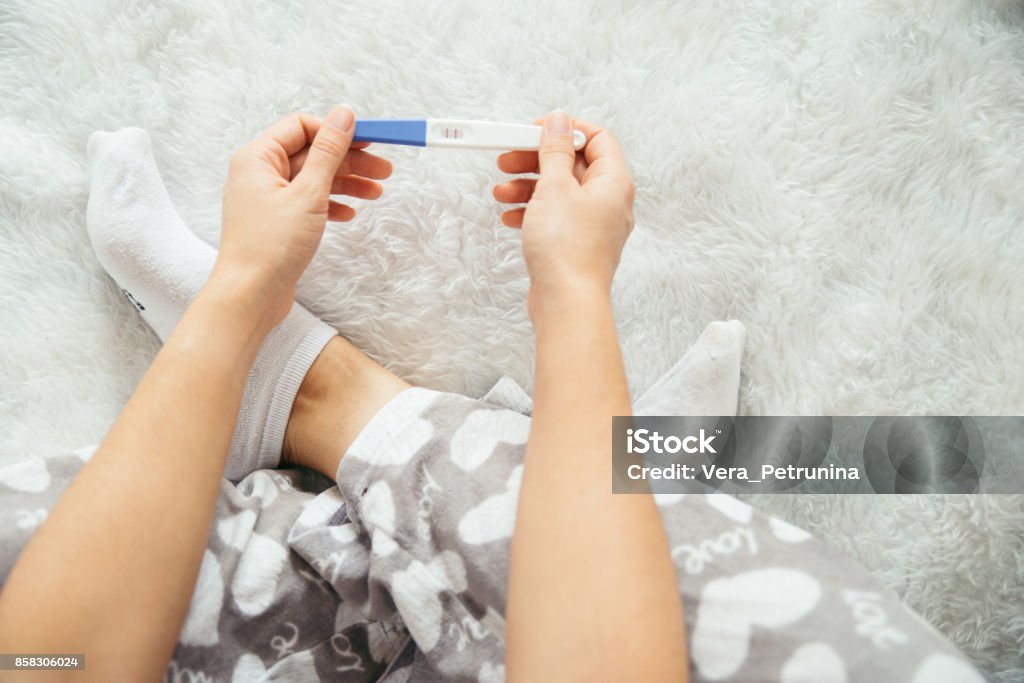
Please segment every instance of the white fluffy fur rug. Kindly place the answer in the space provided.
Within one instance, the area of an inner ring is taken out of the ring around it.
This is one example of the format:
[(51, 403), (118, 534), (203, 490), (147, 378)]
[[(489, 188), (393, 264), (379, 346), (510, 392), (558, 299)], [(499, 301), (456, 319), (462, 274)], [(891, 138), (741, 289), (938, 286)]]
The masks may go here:
[[(0, 459), (7, 461), (98, 441), (157, 349), (156, 340), (93, 259), (84, 227), (87, 187), (85, 141), (92, 130), (137, 125), (150, 129), (163, 173), (185, 219), (210, 242), (217, 239), (220, 190), (230, 152), (278, 117), (297, 108), (323, 113), (335, 102), (348, 102), (363, 116), (446, 116), (528, 121), (558, 106), (611, 127), (620, 136), (638, 183), (638, 229), (626, 253), (614, 296), (631, 382), (637, 391), (652, 383), (712, 319), (738, 318), (748, 329), (740, 409), (746, 414), (1019, 414), (1024, 408), (1024, 6), (1019, 0), (795, 0), (655, 2), (345, 2), (0, 0)], [(530, 386), (533, 343), (524, 304), (527, 283), (515, 232), (502, 229), (489, 187), (499, 178), (493, 154), (381, 149), (397, 165), (383, 200), (365, 207), (356, 223), (332, 226), (299, 294), (305, 303), (397, 373), (429, 386), (477, 394), (504, 372)], [(1024, 680), (1024, 497), (800, 498), (754, 499), (753, 503), (774, 508), (857, 557), (1000, 681)]]

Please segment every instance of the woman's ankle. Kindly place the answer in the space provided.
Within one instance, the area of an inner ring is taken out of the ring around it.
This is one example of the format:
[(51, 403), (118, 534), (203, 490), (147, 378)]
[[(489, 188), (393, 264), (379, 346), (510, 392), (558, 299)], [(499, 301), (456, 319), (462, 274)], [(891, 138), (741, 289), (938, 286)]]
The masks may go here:
[(324, 348), (311, 367), (300, 387), (292, 408), (283, 443), (282, 464), (301, 465), (334, 479), (343, 456), (356, 437), (383, 406), (410, 385), (369, 358), (342, 337), (335, 337)]

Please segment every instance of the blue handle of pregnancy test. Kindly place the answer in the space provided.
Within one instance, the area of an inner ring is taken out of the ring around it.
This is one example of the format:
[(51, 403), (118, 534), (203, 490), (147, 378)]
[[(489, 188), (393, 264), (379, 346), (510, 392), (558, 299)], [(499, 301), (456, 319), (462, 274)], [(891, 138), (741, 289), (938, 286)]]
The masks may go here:
[(363, 119), (356, 120), (353, 140), (357, 142), (377, 142), (391, 144), (425, 147), (427, 135), (427, 123), (425, 119)]

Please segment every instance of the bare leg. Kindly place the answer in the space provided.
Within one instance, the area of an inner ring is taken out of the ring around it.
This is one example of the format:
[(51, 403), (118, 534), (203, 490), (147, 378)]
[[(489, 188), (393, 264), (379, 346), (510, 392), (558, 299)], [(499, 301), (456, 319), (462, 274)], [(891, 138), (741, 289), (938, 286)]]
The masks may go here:
[(410, 385), (365, 355), (344, 338), (336, 336), (328, 343), (309, 369), (296, 396), (285, 433), (282, 462), (305, 466), (334, 480), (343, 455), (361, 430), (384, 405)]
[[(330, 341), (310, 368), (302, 383), (292, 408), (283, 444), (282, 462), (306, 466), (334, 479), (342, 456), (365, 425), (385, 404), (410, 385), (367, 357), (344, 338), (336, 337)], [(743, 326), (736, 321), (711, 323), (685, 357), (636, 401), (634, 408), (639, 414), (735, 414), (744, 332)]]

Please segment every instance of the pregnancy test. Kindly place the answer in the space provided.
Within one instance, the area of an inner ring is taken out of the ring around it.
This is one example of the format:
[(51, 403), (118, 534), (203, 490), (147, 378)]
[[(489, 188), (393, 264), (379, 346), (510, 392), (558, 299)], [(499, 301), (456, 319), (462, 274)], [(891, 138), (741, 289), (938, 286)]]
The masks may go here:
[[(354, 141), (416, 146), (519, 151), (535, 151), (539, 149), (542, 130), (541, 126), (533, 125), (450, 119), (360, 119), (355, 122)], [(586, 142), (586, 136), (582, 131), (573, 130), (574, 149), (582, 149)]]

